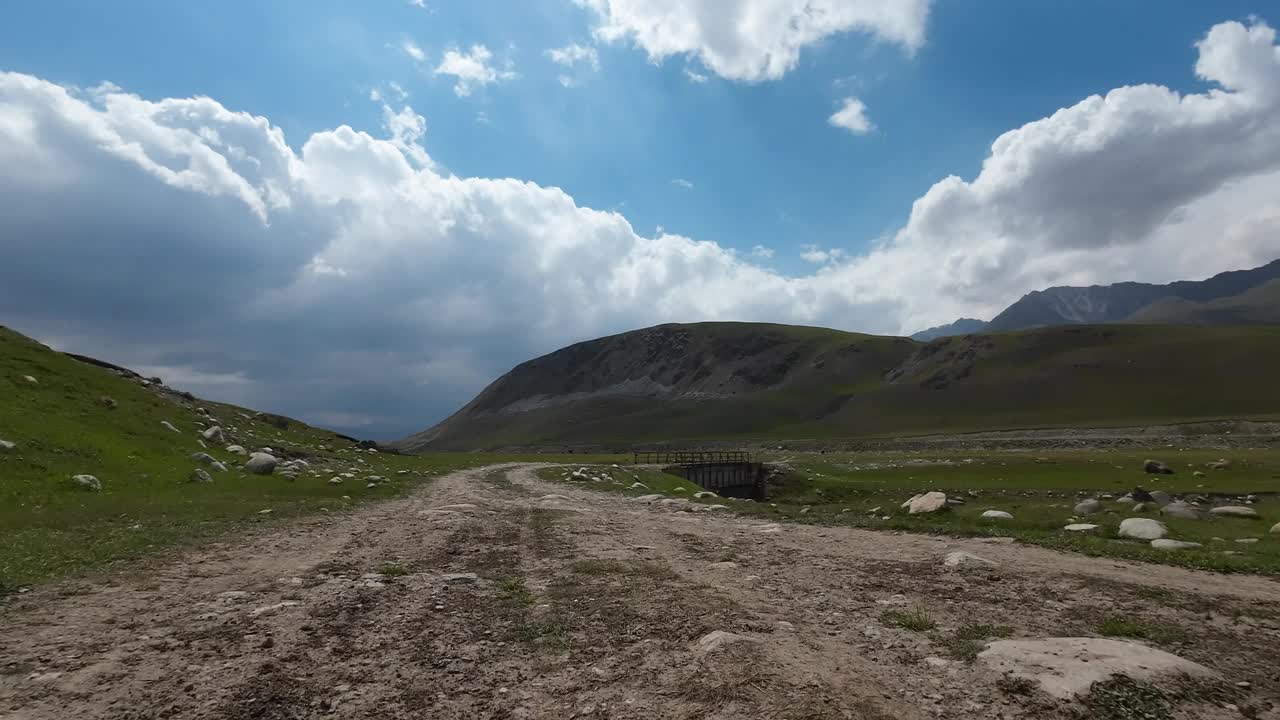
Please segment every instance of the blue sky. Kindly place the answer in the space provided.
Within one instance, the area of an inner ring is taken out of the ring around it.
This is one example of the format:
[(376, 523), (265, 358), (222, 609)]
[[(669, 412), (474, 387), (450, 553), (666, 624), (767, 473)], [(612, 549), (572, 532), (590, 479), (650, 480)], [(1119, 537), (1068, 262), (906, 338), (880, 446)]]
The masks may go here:
[[(768, 23), (743, 29), (754, 11), (797, 17), (803, 0), (612, 0), (340, 2), (336, 0), (94, 3), (47, 0), (10, 7), (0, 28), (0, 67), (17, 89), (0, 97), (0, 127), (17, 159), (64, 179), (44, 184), (14, 173), (0, 182), (46, 213), (0, 223), (2, 249), (28, 253), (9, 267), (52, 284), (71, 280), (49, 264), (60, 247), (73, 259), (93, 227), (118, 258), (147, 246), (209, 288), (250, 286), (291, 308), (300, 347), (360, 335), (359, 359), (316, 361), (313, 388), (354, 361), (379, 369), (324, 402), (297, 400), (297, 388), (270, 394), (271, 408), (387, 437), (437, 420), (510, 365), (568, 342), (654, 322), (729, 319), (801, 322), (900, 334), (965, 315), (989, 316), (1027, 291), (1051, 284), (1190, 278), (1270, 259), (1278, 252), (1272, 188), (1276, 51), (1269, 2), (905, 1), (884, 12), (872, 0), (814, 0), (825, 13), (853, 12), (860, 19), (795, 40)], [(147, 335), (146, 322), (97, 321), (73, 300), (36, 312), (0, 291), (0, 321), (86, 352), (102, 347), (117, 360), (168, 370), (198, 391), (243, 401), (273, 385), (277, 362)], [(207, 97), (220, 108), (264, 119), (287, 143), (280, 177), (239, 168), (245, 145), (223, 142), (227, 128), (202, 108), (202, 128), (138, 105), (111, 107), (111, 95), (154, 103)], [(371, 163), (337, 167), (321, 189), (303, 168), (310, 140), (343, 142), (343, 153), (402, 153), (412, 173), (377, 174)], [(60, 85), (148, 158), (127, 162), (56, 106)], [(481, 45), (489, 79), (458, 92), (459, 77), (440, 72), (449, 50), (471, 55)], [(332, 305), (356, 307), (353, 297), (378, 297), (380, 320), (360, 329), (329, 327)], [(194, 136), (228, 157), (237, 176), (168, 176), (210, 149), (187, 143)], [(98, 295), (144, 315), (156, 298), (96, 279)], [(857, 99), (871, 127), (856, 133), (829, 121), (847, 99)], [(190, 268), (194, 257), (220, 269), (257, 262), (279, 271), (265, 278)], [(244, 307), (203, 323), (214, 336), (246, 327)], [(84, 200), (113, 177), (130, 184), (114, 206)], [(764, 77), (761, 63), (787, 41), (799, 44), (796, 56)], [(596, 57), (565, 68), (547, 54), (573, 43)], [(130, 211), (130, 204), (190, 207), (182, 218)], [(1226, 91), (1207, 115), (1178, 98), (1214, 98)], [(206, 213), (227, 227), (183, 228)], [(402, 398), (405, 377), (431, 397)], [(148, 122), (179, 135), (158, 144)], [(501, 319), (530, 312), (516, 334)], [(334, 133), (345, 125), (360, 134), (355, 145)], [(356, 193), (356, 177), (381, 191)], [(19, 77), (44, 84), (34, 96)], [(992, 150), (1005, 133), (1018, 142)]]

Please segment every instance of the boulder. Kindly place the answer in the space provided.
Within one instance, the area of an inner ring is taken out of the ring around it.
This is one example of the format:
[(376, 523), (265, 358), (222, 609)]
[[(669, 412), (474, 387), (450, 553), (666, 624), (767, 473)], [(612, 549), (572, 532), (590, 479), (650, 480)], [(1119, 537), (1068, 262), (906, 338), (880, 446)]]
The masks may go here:
[(264, 475), (272, 474), (279, 460), (270, 454), (261, 452), (254, 452), (244, 466), (244, 469), (252, 473)]
[(1280, 535), (1280, 523), (1275, 524), (1270, 530), (1270, 534)]
[(38, 380), (32, 376), (28, 375), (24, 375), (23, 380), (29, 384), (35, 385), (39, 384)]
[(1162, 462), (1155, 460), (1149, 459), (1144, 462), (1144, 471), (1151, 474), (1174, 474), (1174, 470)]
[(1172, 502), (1172, 497), (1164, 491), (1160, 490), (1150, 491), (1151, 499), (1161, 507), (1168, 505)]
[(909, 504), (909, 514), (922, 514), (938, 512), (947, 509), (947, 497), (944, 492), (932, 491), (916, 498)]
[(222, 463), (218, 461), (214, 461), (213, 463), (210, 463), (210, 468), (218, 472), (228, 472), (228, 468)]
[(1163, 679), (1175, 680), (1184, 675), (1199, 678), (1215, 677), (1214, 673), (1205, 667), (1172, 654), (1134, 642), (1097, 638), (1050, 638), (1037, 640), (1002, 640), (991, 642), (978, 656), (978, 660), (998, 674), (1007, 674), (1037, 683), (1040, 689), (1054, 697), (1065, 700), (1087, 695), (1094, 683), (1108, 680), (1117, 675), (1124, 675), (1135, 680), (1148, 681)]
[(221, 444), (225, 442), (224, 434), (222, 428), (216, 425), (205, 430), (201, 433), (201, 437), (205, 440)]
[(1144, 518), (1127, 518), (1121, 522), (1118, 533), (1120, 537), (1144, 540), (1153, 540), (1163, 538), (1167, 535), (1167, 529), (1164, 524), (1152, 519)]
[(1125, 495), (1116, 499), (1116, 502), (1124, 504), (1133, 504), (1137, 501), (1130, 495)]
[(944, 559), (944, 566), (949, 567), (986, 567), (988, 568), (997, 566), (996, 562), (965, 551), (954, 551), (946, 555)]
[(108, 396), (101, 396), (98, 400), (99, 403), (108, 409), (116, 409), (118, 406), (118, 402), (114, 399)]
[(628, 485), (628, 489), (638, 490), (642, 489), (646, 491), (649, 487), (639, 482), (636, 482), (629, 486)]
[(728, 646), (743, 643), (759, 643), (757, 639), (720, 630), (716, 630), (701, 637), (695, 644), (695, 649), (700, 652), (707, 653), (714, 652)]
[(100, 480), (94, 476), (85, 474), (72, 476), (72, 480), (75, 485), (83, 489), (91, 491), (100, 491), (102, 487)]
[(1096, 514), (1103, 511), (1103, 506), (1101, 502), (1096, 499), (1087, 499), (1075, 505), (1073, 512), (1076, 516), (1087, 516)]
[(165, 429), (175, 433), (181, 433), (173, 424), (168, 421), (161, 421), (161, 426)]
[(1131, 513), (1145, 513), (1152, 509), (1155, 503), (1136, 503), (1131, 508)]
[(650, 494), (633, 498), (634, 501), (640, 502), (651, 503), (655, 501), (660, 500), (664, 498), (664, 496), (660, 494)]
[(1195, 520), (1203, 519), (1207, 516), (1202, 510), (1182, 501), (1177, 501), (1169, 504), (1160, 509), (1160, 513), (1170, 517)]
[(719, 497), (716, 493), (709, 491), (700, 491), (693, 494), (693, 498), (698, 499), (710, 498)]
[(234, 445), (228, 445), (225, 449), (227, 452), (238, 455), (245, 455), (248, 453), (243, 446), (232, 444)]
[(1081, 523), (1071, 524), (1065, 526), (1063, 530), (1075, 532), (1084, 532), (1096, 530), (1099, 526), (1097, 524)]
[(1143, 503), (1152, 502), (1155, 500), (1150, 493), (1141, 487), (1137, 487), (1128, 495), (1134, 503)]
[(215, 458), (204, 452), (198, 452), (191, 455), (191, 459), (202, 464), (209, 465), (218, 462)]
[(1243, 506), (1223, 506), (1212, 508), (1209, 512), (1216, 516), (1240, 518), (1255, 519), (1259, 517), (1257, 511), (1252, 508)]
[(1193, 472), (1193, 476), (1199, 478), (1207, 477), (1206, 476), (1206, 474), (1201, 471), (1197, 470)]
[(1227, 470), (1231, 469), (1232, 465), (1231, 461), (1226, 459), (1221, 459), (1215, 462), (1214, 462), (1209, 465), (1210, 469), (1217, 470)]
[(328, 484), (333, 485), (338, 485), (343, 483), (345, 479), (336, 476), (329, 479)]
[(916, 494), (904, 502), (900, 505), (900, 509), (906, 510), (910, 508), (911, 504), (922, 497), (924, 494)]
[(0, 440), (0, 452), (12, 450), (16, 447), (16, 444), (10, 441)]
[(1164, 550), (1178, 550), (1202, 547), (1200, 543), (1181, 541), (1162, 538), (1151, 540), (1151, 547)]
[(1013, 516), (1008, 512), (996, 510), (988, 510), (982, 513), (981, 517), (987, 519), (991, 519), (1008, 520), (1013, 519)]
[(205, 484), (213, 482), (213, 477), (203, 469), (197, 468), (193, 470), (188, 479), (189, 482)]

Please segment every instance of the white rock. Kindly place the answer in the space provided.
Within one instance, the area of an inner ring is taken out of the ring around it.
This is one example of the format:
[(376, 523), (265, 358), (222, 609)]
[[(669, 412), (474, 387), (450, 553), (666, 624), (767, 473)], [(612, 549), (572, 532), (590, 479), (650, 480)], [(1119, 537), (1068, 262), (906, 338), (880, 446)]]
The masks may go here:
[(998, 563), (974, 554), (963, 551), (954, 551), (945, 555), (944, 562), (945, 567), (995, 567)]
[(100, 491), (102, 488), (101, 482), (95, 476), (84, 474), (72, 476), (72, 481), (78, 486), (83, 489), (93, 491)]
[(664, 496), (660, 494), (649, 494), (633, 498), (631, 499), (638, 502), (651, 503), (664, 498)]
[(947, 497), (944, 492), (932, 491), (918, 497), (909, 504), (909, 514), (921, 514), (937, 512), (947, 508)]
[(201, 433), (201, 437), (206, 440), (215, 443), (222, 444), (225, 440), (222, 428), (216, 425), (207, 429)]
[(248, 453), (243, 446), (232, 444), (234, 445), (228, 445), (225, 449), (227, 452), (238, 455), (245, 455)]
[(10, 441), (0, 440), (0, 451), (8, 451), (14, 449), (16, 446), (16, 444)]
[(329, 479), (328, 484), (333, 485), (338, 485), (344, 482), (343, 478), (335, 476)]
[(1145, 540), (1153, 540), (1163, 538), (1167, 535), (1167, 528), (1163, 523), (1149, 518), (1127, 518), (1121, 522), (1118, 532), (1118, 536), (1129, 538)]
[(1280, 535), (1280, 523), (1278, 523), (1270, 529), (1270, 533)]
[(1078, 532), (1086, 532), (1095, 530), (1100, 526), (1096, 524), (1082, 523), (1072, 524), (1066, 525), (1063, 529), (1067, 531)]
[(23, 378), (28, 384), (38, 385), (39, 383), (35, 377), (28, 375), (24, 375)]
[(1162, 507), (1172, 503), (1172, 498), (1168, 493), (1162, 490), (1154, 490), (1149, 493), (1155, 502)]
[(1169, 550), (1178, 550), (1202, 547), (1200, 543), (1181, 541), (1162, 538), (1151, 540), (1151, 546), (1156, 549)]
[(648, 486), (644, 485), (644, 483), (636, 482), (631, 485), (627, 488), (634, 490), (643, 489), (647, 490)]
[(1202, 511), (1185, 502), (1180, 501), (1176, 501), (1163, 506), (1160, 510), (1161, 515), (1183, 519), (1202, 519), (1206, 516)]
[(981, 517), (988, 519), (1013, 519), (1013, 516), (1008, 512), (996, 510), (988, 510), (982, 513)]
[(1051, 638), (1039, 640), (1003, 640), (991, 642), (977, 659), (999, 674), (1007, 673), (1038, 683), (1043, 691), (1056, 698), (1069, 699), (1087, 694), (1093, 683), (1110, 679), (1114, 675), (1124, 675), (1139, 681), (1184, 675), (1196, 677), (1214, 677), (1214, 673), (1205, 667), (1172, 654), (1137, 643), (1098, 638)]
[[(683, 494), (688, 492), (687, 488), (682, 486), (678, 486), (670, 490), (674, 493), (678, 493)], [(642, 487), (646, 487), (637, 482), (636, 484)]]
[(710, 653), (731, 645), (743, 643), (759, 643), (758, 639), (719, 630), (703, 635), (695, 644), (695, 650), (705, 653)]
[(202, 469), (196, 467), (190, 475), (188, 479), (189, 482), (206, 484), (205, 483), (213, 483), (213, 478), (209, 473)]
[(693, 498), (698, 499), (710, 498), (719, 497), (716, 493), (709, 491), (701, 491), (694, 493)]
[(909, 499), (905, 501), (900, 505), (900, 509), (906, 510), (910, 507), (912, 503), (919, 499), (924, 495), (921, 494), (916, 494)]
[(452, 584), (473, 583), (479, 580), (477, 573), (454, 573), (441, 576), (444, 583)]
[(1217, 516), (1254, 519), (1259, 517), (1257, 511), (1252, 508), (1241, 506), (1223, 506), (1212, 508), (1209, 512), (1214, 515)]
[(782, 532), (781, 525), (774, 523), (757, 527), (757, 532), (765, 534), (776, 534)]
[(1081, 517), (1096, 514), (1103, 511), (1103, 507), (1102, 503), (1095, 499), (1087, 499), (1077, 504), (1074, 508), (1074, 514)]
[(209, 465), (218, 462), (214, 457), (204, 452), (198, 452), (191, 455), (191, 459), (202, 464)]
[(279, 460), (272, 455), (264, 452), (254, 452), (246, 463), (244, 469), (252, 473), (266, 475), (272, 474)]
[(161, 421), (160, 423), (163, 428), (175, 433), (180, 433), (181, 431), (168, 421)]
[(728, 510), (731, 507), (721, 504), (715, 504), (711, 505), (705, 506), (705, 511)]

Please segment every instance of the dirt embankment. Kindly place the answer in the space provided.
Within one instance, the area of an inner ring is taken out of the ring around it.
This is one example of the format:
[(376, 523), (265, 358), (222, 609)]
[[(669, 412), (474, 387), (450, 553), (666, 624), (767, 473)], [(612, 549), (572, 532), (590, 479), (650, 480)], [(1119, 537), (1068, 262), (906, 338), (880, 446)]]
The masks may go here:
[[(1206, 694), (1175, 698), (1175, 717), (1279, 717), (1280, 673), (1272, 663), (1280, 633), (1280, 584), (1255, 577), (1223, 577), (1169, 567), (1133, 565), (1011, 545), (811, 526), (764, 527), (759, 521), (651, 505), (538, 482), (529, 466), (518, 466), (505, 481), (484, 469), (456, 473), (409, 497), (333, 518), (318, 518), (161, 560), (130, 574), (67, 582), (13, 598), (0, 617), (0, 718), (637, 718), (1076, 718), (1087, 712), (1075, 703), (1051, 699), (956, 655), (955, 630), (978, 623), (1007, 626), (1015, 638), (1092, 634), (1107, 615), (1135, 618), (1168, 631), (1156, 644), (1219, 672), (1223, 681)], [(924, 634), (882, 624), (885, 610), (923, 607), (937, 627)], [(998, 563), (975, 570), (944, 567), (943, 556), (959, 549)]]

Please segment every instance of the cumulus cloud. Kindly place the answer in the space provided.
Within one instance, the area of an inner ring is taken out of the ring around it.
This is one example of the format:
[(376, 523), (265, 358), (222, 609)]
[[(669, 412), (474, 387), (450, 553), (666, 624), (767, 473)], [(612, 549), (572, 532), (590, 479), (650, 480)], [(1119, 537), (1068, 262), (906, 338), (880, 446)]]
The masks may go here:
[(750, 254), (753, 257), (764, 259), (770, 259), (774, 257), (775, 251), (772, 249), (762, 245), (756, 245), (752, 247)]
[(403, 51), (413, 59), (418, 62), (424, 61), (426, 57), (426, 52), (411, 40), (406, 39), (402, 44)]
[(575, 43), (563, 47), (546, 50), (547, 57), (554, 63), (570, 68), (583, 63), (592, 69), (599, 69), (599, 60), (596, 48), (589, 46), (585, 46)]
[(727, 79), (751, 82), (778, 79), (797, 65), (801, 50), (834, 35), (858, 30), (913, 51), (923, 44), (931, 0), (662, 0), (574, 0), (594, 15), (596, 37), (605, 42), (629, 40), (645, 51), (654, 63), (675, 55), (693, 56), (712, 72)]
[(830, 262), (835, 262), (845, 255), (844, 251), (840, 249), (834, 249), (826, 250), (814, 245), (810, 244), (803, 246), (800, 256), (804, 261), (816, 264), (824, 264)]
[(435, 75), (453, 76), (456, 80), (454, 91), (457, 96), (463, 97), (469, 96), (477, 86), (481, 87), (513, 79), (519, 76), (513, 70), (510, 63), (500, 69), (491, 64), (494, 55), (485, 45), (476, 44), (465, 52), (456, 49), (446, 51), (441, 62), (434, 70)]
[(430, 162), (426, 120), (411, 108), (385, 109), (381, 138), (343, 126), (290, 143), (269, 119), (227, 109), (209, 97), (146, 100), (109, 85), (82, 92), (24, 74), (0, 73), (0, 298), (7, 325), (119, 363), (164, 369), (211, 397), (352, 428), (376, 438), (408, 433), (438, 419), (515, 363), (578, 340), (660, 322), (734, 319), (805, 323), (884, 333), (906, 332), (968, 316), (988, 316), (1025, 292), (1055, 284), (1191, 278), (1268, 261), (1280, 253), (1280, 123), (1280, 57), (1272, 28), (1259, 22), (1218, 24), (1200, 42), (1196, 72), (1214, 87), (1186, 96), (1158, 86), (1123, 86), (1001, 135), (975, 178), (943, 178), (916, 201), (904, 225), (861, 255), (826, 256), (812, 274), (786, 275), (757, 264), (767, 249), (740, 254), (714, 243), (667, 233), (639, 234), (621, 214), (581, 207), (565, 191), (511, 178), (465, 178), (446, 174)]
[(695, 71), (689, 68), (685, 68), (684, 72), (687, 78), (692, 82), (699, 84), (705, 83), (709, 81), (709, 76)]
[(854, 134), (860, 135), (869, 133), (875, 128), (866, 115), (866, 105), (856, 97), (848, 97), (843, 100), (841, 108), (828, 118), (828, 123), (836, 127), (843, 128)]

